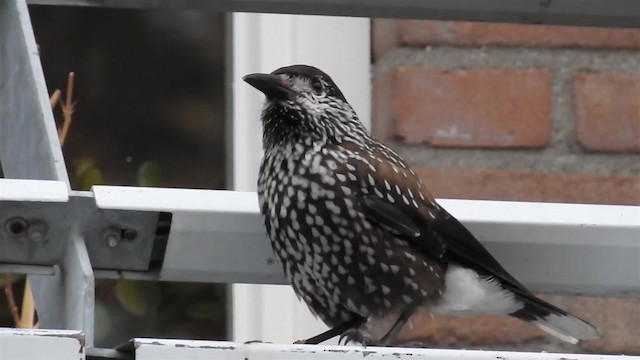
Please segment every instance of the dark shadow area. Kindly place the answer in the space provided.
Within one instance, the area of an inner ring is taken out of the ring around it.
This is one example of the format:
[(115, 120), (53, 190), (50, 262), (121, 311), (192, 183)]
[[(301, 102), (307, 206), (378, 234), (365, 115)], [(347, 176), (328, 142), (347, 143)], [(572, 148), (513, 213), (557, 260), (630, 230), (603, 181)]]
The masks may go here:
[[(224, 15), (215, 13), (167, 10), (143, 11), (139, 10), (49, 6), (31, 6), (30, 10), (45, 76), (50, 93), (57, 89), (65, 90), (68, 72), (75, 72), (74, 100), (77, 104), (68, 139), (63, 149), (70, 175), (73, 179), (78, 162), (88, 160), (101, 171), (103, 182), (114, 185), (137, 184), (136, 173), (145, 161), (156, 161), (163, 176), (162, 186), (171, 186), (220, 189), (224, 187)], [(62, 118), (58, 107), (54, 112), (57, 118)]]

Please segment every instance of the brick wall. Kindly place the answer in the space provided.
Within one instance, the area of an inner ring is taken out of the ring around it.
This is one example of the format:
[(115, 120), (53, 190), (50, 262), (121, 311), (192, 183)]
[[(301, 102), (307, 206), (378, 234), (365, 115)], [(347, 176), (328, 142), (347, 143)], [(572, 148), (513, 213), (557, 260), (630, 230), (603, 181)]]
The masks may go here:
[[(427, 182), (435, 196), (445, 198), (490, 199), (640, 205), (640, 29), (616, 29), (375, 19), (373, 23), (373, 134), (403, 155)], [(404, 339), (419, 339), (436, 345), (537, 350), (640, 354), (640, 300), (559, 296), (546, 296), (553, 302), (598, 325), (603, 332), (602, 338), (575, 346), (563, 344), (516, 320), (492, 316), (419, 318), (414, 320), (414, 330), (403, 333)]]

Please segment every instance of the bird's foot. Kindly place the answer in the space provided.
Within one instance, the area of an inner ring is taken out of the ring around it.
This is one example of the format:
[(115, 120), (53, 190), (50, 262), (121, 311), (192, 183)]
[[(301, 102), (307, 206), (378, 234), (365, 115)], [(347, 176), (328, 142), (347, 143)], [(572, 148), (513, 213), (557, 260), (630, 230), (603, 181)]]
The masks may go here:
[(340, 335), (338, 342), (340, 344), (346, 345), (349, 343), (355, 343), (360, 344), (365, 347), (370, 346), (377, 346), (379, 342), (369, 337), (365, 336), (360, 332), (356, 330), (352, 329)]

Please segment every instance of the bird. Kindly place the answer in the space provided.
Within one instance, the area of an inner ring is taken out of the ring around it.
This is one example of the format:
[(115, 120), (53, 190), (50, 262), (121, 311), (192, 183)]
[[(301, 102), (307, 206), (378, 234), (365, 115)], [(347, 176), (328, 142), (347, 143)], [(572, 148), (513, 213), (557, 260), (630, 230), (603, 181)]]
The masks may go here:
[(270, 73), (255, 73), (244, 76), (243, 80), (267, 96), (261, 113), (263, 156), (259, 171), (257, 187), (260, 211), (273, 251), (296, 295), (307, 304), (311, 312), (330, 328), (326, 332), (305, 341), (314, 344), (334, 336), (363, 345), (395, 346), (398, 333), (417, 310), (425, 310), (432, 314), (484, 313), (509, 315), (530, 323), (558, 338), (572, 344), (598, 337), (599, 331), (593, 325), (537, 297), (503, 268), (474, 235), (435, 200), (423, 181), (400, 155), (371, 136), (342, 92), (329, 75), (316, 67), (298, 64), (280, 68)]

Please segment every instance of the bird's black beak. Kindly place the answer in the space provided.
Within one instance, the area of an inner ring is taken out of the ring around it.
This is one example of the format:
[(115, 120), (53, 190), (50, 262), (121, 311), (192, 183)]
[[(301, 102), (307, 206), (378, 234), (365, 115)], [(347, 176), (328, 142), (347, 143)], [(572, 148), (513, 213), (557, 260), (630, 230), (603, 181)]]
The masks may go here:
[(268, 99), (285, 100), (292, 100), (295, 98), (296, 92), (284, 83), (280, 75), (256, 73), (244, 76), (243, 80), (266, 95)]

